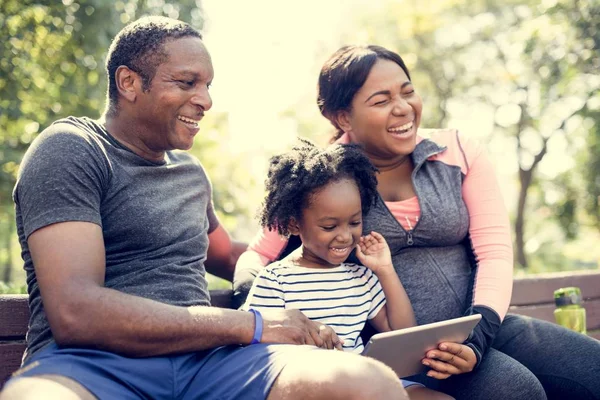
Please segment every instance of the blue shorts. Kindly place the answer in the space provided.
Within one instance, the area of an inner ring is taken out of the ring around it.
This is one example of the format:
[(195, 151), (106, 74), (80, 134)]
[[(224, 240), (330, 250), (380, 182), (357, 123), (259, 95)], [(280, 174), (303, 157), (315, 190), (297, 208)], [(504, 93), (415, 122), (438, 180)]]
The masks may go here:
[[(266, 399), (274, 382), (291, 357), (300, 352), (321, 350), (313, 346), (260, 344), (249, 346), (226, 346), (211, 350), (168, 356), (141, 358), (131, 358), (100, 350), (67, 348), (61, 349), (53, 342), (32, 356), (21, 369), (15, 372), (6, 385), (19, 378), (46, 374), (65, 376), (78, 382), (99, 399), (179, 398), (224, 399)], [(404, 387), (421, 384), (414, 382), (402, 380)]]
[(300, 351), (319, 351), (313, 346), (276, 345), (260, 344), (249, 346), (226, 346), (211, 350), (178, 355), (141, 358), (129, 358), (109, 352), (87, 349), (61, 349), (53, 342), (32, 356), (22, 368), (15, 372), (7, 384), (16, 379), (44, 374), (53, 374), (68, 377), (78, 382), (99, 399), (182, 398), (225, 399), (266, 399), (271, 387), (291, 356)]

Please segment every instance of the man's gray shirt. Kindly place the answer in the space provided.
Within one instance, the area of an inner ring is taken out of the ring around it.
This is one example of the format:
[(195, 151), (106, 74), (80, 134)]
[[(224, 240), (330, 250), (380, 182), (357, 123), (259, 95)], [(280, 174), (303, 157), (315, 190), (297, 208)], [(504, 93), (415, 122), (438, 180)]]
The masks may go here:
[(163, 163), (151, 162), (137, 155), (114, 139), (99, 122), (91, 119), (70, 117), (56, 122), (38, 136), (25, 154), (13, 194), (16, 210), (17, 229), (26, 271), (31, 315), (27, 341), (27, 358), (52, 340), (52, 334), (45, 313), (27, 239), (33, 232), (51, 224), (68, 221), (84, 221), (99, 225), (102, 229), (106, 255), (105, 287), (126, 293), (178, 306), (210, 305), (204, 266), (208, 245), (208, 233), (215, 229), (218, 223), (212, 207), (210, 182), (200, 162), (188, 153), (179, 151), (167, 151)]

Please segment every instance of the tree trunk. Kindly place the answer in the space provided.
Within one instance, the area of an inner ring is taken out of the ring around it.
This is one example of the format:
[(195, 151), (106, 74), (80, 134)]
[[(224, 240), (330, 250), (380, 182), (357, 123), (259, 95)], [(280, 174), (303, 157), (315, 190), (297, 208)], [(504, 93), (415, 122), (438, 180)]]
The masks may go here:
[(12, 235), (14, 231), (14, 224), (10, 223), (6, 225), (5, 234), (5, 238), (3, 248), (5, 249), (7, 256), (4, 265), (4, 269), (2, 279), (7, 284), (11, 282), (12, 276)]
[(517, 261), (524, 269), (528, 269), (528, 263), (524, 248), (525, 242), (524, 236), (525, 222), (525, 216), (524, 216), (528, 191), (532, 181), (533, 173), (533, 168), (526, 170), (519, 168), (519, 181), (520, 185), (515, 224), (516, 255)]

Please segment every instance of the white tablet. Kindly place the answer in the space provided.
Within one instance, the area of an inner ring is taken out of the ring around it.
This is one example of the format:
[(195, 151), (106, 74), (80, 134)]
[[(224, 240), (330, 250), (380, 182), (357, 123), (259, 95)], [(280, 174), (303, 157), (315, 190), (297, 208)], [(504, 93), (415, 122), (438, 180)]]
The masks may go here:
[(389, 332), (374, 334), (366, 345), (362, 354), (376, 359), (390, 366), (400, 378), (410, 376), (424, 372), (425, 368), (421, 360), (425, 358), (426, 352), (437, 347), (440, 342), (450, 342), (463, 343), (480, 320), (482, 315), (476, 314), (470, 316), (462, 317), (413, 327)]

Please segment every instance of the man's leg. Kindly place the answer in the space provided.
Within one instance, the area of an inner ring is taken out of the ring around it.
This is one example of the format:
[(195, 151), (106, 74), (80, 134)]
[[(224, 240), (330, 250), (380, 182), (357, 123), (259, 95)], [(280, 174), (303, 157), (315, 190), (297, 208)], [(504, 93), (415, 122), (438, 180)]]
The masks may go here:
[(97, 399), (90, 392), (77, 382), (71, 379), (57, 375), (42, 375), (33, 377), (27, 377), (16, 379), (4, 388), (0, 395), (0, 400), (35, 400), (43, 398), (51, 399), (72, 400), (92, 400)]
[(176, 397), (183, 399), (224, 400), (267, 399), (271, 400), (284, 399), (345, 399), (396, 399), (409, 400), (400, 381), (390, 368), (372, 359), (354, 354), (331, 350), (325, 350), (310, 346), (267, 344), (259, 344), (249, 346), (229, 346), (221, 348), (204, 357), (191, 355), (178, 357), (174, 366), (177, 378)]
[(600, 341), (572, 331), (555, 324), (535, 319), (509, 314), (505, 318), (492, 346), (496, 349), (517, 360), (531, 370), (540, 381), (545, 389), (549, 399), (600, 399)]
[(342, 352), (321, 350), (308, 353), (299, 354), (288, 362), (273, 385), (268, 396), (268, 400), (293, 399), (302, 399), (311, 400), (324, 399), (340, 400), (363, 399), (409, 399), (399, 379), (391, 369), (383, 364), (370, 358)]
[(143, 398), (172, 398), (174, 380), (171, 359), (167, 357), (129, 358), (112, 353), (98, 350), (58, 348), (54, 342), (35, 353), (20, 370), (14, 373), (12, 378), (7, 382), (1, 398), (35, 399), (42, 398), (75, 398), (87, 399), (91, 398), (131, 400)]

